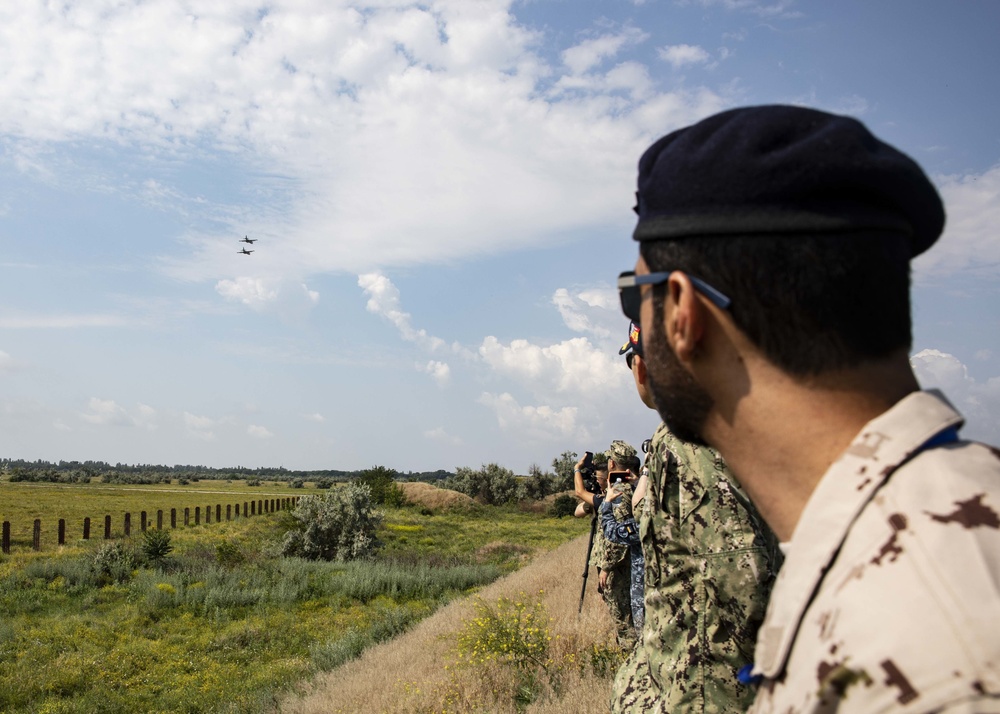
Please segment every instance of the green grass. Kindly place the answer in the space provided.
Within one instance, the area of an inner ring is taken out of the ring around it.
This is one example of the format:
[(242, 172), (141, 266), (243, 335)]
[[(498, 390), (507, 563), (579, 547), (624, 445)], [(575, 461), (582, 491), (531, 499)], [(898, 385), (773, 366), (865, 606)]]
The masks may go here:
[(97, 483), (85, 484), (58, 484), (0, 481), (0, 521), (11, 522), (12, 547), (31, 547), (33, 522), (40, 518), (42, 526), (42, 549), (58, 548), (58, 520), (66, 520), (66, 542), (69, 546), (82, 539), (84, 518), (91, 518), (91, 540), (103, 539), (105, 515), (111, 515), (113, 535), (123, 535), (124, 513), (131, 513), (132, 534), (140, 532), (140, 513), (146, 510), (148, 527), (155, 527), (158, 509), (164, 511), (164, 527), (169, 529), (171, 509), (177, 509), (177, 528), (184, 528), (184, 509), (189, 508), (189, 528), (194, 526), (195, 508), (199, 508), (201, 525), (206, 524), (205, 510), (210, 507), (212, 526), (216, 523), (216, 505), (222, 505), (221, 516), (225, 521), (226, 507), (239, 505), (242, 515), (245, 502), (286, 498), (319, 493), (314, 490), (293, 489), (270, 483), (257, 487), (248, 487), (245, 482), (203, 481), (188, 484), (122, 485)]
[[(425, 515), (417, 508), (387, 509), (385, 525), (378, 535), (386, 544), (378, 561), (329, 564), (277, 557), (284, 515), (275, 514), (171, 531), (173, 550), (156, 567), (142, 566), (124, 574), (121, 583), (95, 572), (90, 563), (102, 540), (35, 553), (26, 548), (0, 558), (0, 711), (18, 714), (33, 712), (267, 712), (277, 693), (305, 678), (355, 657), (368, 645), (392, 637), (453, 598), (463, 596), (519, 566), (535, 550), (552, 548), (584, 532), (586, 524), (574, 519), (554, 519), (509, 509), (484, 508), (453, 515)], [(100, 497), (115, 493), (92, 486), (72, 486), (72, 499), (58, 486), (29, 485), (42, 518), (51, 518), (51, 508), (78, 508), (83, 500), (110, 510)], [(285, 494), (278, 488), (243, 488), (246, 495)], [(10, 487), (26, 485), (2, 483), (0, 498), (6, 500)], [(117, 498), (136, 498), (134, 486)], [(127, 544), (135, 548), (142, 541), (136, 534)], [(143, 502), (163, 494), (142, 493)]]

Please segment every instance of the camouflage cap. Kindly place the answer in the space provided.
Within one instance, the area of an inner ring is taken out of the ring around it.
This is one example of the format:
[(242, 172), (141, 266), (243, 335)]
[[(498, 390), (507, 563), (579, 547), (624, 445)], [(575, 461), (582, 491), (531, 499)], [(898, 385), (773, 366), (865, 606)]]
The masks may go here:
[(604, 452), (607, 457), (614, 460), (618, 463), (636, 456), (636, 449), (623, 440), (614, 440), (608, 450)]

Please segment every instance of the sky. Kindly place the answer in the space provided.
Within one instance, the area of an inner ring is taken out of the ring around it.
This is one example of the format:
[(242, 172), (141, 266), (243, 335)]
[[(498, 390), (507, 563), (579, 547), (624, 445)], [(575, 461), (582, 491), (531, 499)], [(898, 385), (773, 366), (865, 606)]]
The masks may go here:
[(911, 359), (922, 386), (941, 388), (968, 419), (963, 436), (1000, 444), (1000, 99), (995, 73), (1000, 64), (1000, 2), (913, 0), (429, 0), (273, 0), (83, 0), (69, 4), (26, 0), (0, 7), (0, 458), (345, 470), (381, 465), (404, 472), (499, 464), (522, 474), (569, 451), (602, 450), (619, 437), (638, 447), (660, 420), (640, 403), (618, 347), (628, 338), (614, 283), (635, 261), (633, 198), (638, 157), (656, 138), (721, 110), (752, 104), (801, 104), (855, 117), (921, 165), (943, 196), (948, 216), (944, 236), (913, 265), (914, 342)]

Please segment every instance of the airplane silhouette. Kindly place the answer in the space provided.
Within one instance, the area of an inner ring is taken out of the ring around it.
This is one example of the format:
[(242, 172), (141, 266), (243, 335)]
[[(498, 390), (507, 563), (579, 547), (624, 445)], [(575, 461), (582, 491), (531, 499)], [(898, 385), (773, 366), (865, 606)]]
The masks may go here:
[(249, 255), (255, 251), (251, 250), (248, 250), (244, 248), (237, 252), (247, 255)]
[(258, 240), (259, 239), (249, 239), (248, 236), (244, 236), (246, 237), (240, 241), (245, 243), (252, 244)]

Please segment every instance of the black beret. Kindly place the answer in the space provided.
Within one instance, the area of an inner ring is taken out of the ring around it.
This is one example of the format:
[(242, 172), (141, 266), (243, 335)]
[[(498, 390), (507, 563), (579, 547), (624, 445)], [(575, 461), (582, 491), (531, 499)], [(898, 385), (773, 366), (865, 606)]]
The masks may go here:
[(869, 233), (892, 232), (910, 236), (912, 257), (929, 248), (943, 231), (945, 216), (940, 196), (918, 165), (906, 155), (876, 138), (856, 119), (801, 107), (770, 105), (732, 109), (667, 135), (655, 142), (640, 159), (636, 211), (640, 218), (632, 237), (640, 241), (689, 237), (764, 234)]

